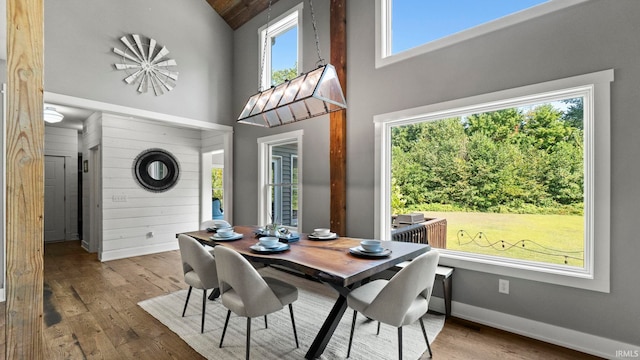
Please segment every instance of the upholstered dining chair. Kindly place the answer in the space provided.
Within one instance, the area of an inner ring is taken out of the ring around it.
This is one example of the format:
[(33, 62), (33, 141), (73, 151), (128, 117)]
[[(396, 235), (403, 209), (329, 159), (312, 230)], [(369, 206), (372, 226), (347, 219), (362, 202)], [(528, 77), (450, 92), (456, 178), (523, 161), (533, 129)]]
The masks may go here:
[(439, 252), (432, 250), (419, 256), (412, 261), (389, 280), (375, 280), (353, 290), (347, 297), (347, 305), (354, 310), (347, 355), (349, 358), (351, 349), (357, 314), (359, 312), (371, 319), (378, 321), (378, 335), (380, 330), (380, 322), (397, 327), (399, 359), (402, 359), (402, 327), (413, 323), (419, 319), (430, 357), (432, 354), (422, 317), (428, 310), (428, 306), (432, 290), (439, 258)]
[(274, 278), (261, 276), (248, 260), (235, 251), (222, 246), (216, 246), (214, 250), (218, 271), (219, 285), (222, 303), (228, 310), (219, 346), (222, 347), (231, 312), (247, 318), (246, 337), (246, 359), (250, 359), (250, 344), (251, 318), (265, 316), (265, 326), (267, 328), (266, 315), (279, 310), (288, 304), (292, 324), (296, 348), (299, 347), (292, 304), (298, 297), (298, 291), (296, 287)]
[(208, 288), (217, 291), (218, 285), (218, 278), (215, 258), (212, 253), (208, 251), (195, 239), (181, 233), (178, 238), (180, 252), (185, 281), (189, 286), (184, 308), (181, 316), (184, 317), (193, 287), (203, 290), (201, 334), (204, 330), (207, 293)]

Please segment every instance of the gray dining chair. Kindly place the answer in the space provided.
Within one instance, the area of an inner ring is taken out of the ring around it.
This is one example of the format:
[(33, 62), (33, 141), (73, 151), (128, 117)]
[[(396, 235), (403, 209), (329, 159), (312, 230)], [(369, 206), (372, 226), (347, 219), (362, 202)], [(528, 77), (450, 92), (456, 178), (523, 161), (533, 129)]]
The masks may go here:
[(290, 313), (296, 347), (299, 347), (292, 304), (298, 297), (298, 291), (296, 287), (274, 278), (262, 277), (254, 267), (242, 256), (237, 252), (223, 246), (216, 246), (214, 250), (218, 271), (219, 285), (222, 303), (228, 310), (219, 346), (222, 347), (231, 312), (239, 316), (247, 317), (246, 338), (246, 359), (250, 359), (250, 346), (251, 318), (265, 316), (265, 326), (267, 328), (266, 315), (282, 309), (286, 305), (288, 305)]
[(413, 323), (419, 319), (430, 357), (432, 354), (422, 317), (427, 312), (432, 290), (439, 258), (439, 252), (432, 250), (419, 256), (412, 261), (389, 280), (375, 280), (353, 290), (347, 297), (347, 305), (354, 310), (347, 355), (349, 358), (351, 349), (357, 314), (359, 312), (371, 319), (378, 321), (378, 335), (380, 330), (380, 322), (397, 327), (399, 359), (402, 359), (402, 327)]
[(188, 291), (182, 315), (184, 318), (192, 289), (195, 288), (203, 290), (201, 330), (202, 334), (204, 330), (207, 293), (207, 289), (213, 289), (214, 293), (218, 291), (218, 278), (215, 258), (212, 253), (206, 250), (198, 241), (191, 237), (180, 233), (178, 240), (185, 282), (189, 285)]

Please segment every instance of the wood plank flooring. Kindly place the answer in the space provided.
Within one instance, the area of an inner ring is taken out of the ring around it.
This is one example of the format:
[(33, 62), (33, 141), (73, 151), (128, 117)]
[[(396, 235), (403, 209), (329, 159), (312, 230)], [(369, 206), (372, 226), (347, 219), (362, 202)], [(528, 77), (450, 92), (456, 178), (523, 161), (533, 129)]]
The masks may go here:
[[(174, 333), (136, 305), (139, 301), (185, 288), (182, 276), (179, 251), (174, 251), (102, 263), (97, 260), (96, 255), (85, 252), (77, 240), (45, 245), (44, 302), (45, 313), (44, 330), (45, 358), (53, 359), (204, 359)], [(450, 317), (432, 346), (435, 359), (533, 359), (597, 359), (592, 356), (488, 327)], [(5, 336), (0, 338), (1, 355), (5, 353)], [(0, 320), (0, 327), (5, 331), (4, 316)], [(4, 303), (0, 303), (0, 310), (4, 313)]]

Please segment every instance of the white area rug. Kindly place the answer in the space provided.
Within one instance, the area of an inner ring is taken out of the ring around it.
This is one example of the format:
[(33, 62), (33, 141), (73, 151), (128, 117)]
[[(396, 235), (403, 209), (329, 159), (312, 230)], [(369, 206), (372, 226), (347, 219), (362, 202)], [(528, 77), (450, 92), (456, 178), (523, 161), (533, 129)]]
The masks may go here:
[[(252, 319), (251, 348), (251, 358), (256, 359), (303, 359), (314, 338), (331, 309), (337, 297), (337, 293), (325, 285), (304, 279), (269, 268), (259, 270), (263, 276), (276, 277), (298, 287), (300, 296), (293, 306), (300, 347), (296, 349), (288, 307), (268, 316), (268, 329), (264, 328), (264, 318)], [(245, 359), (245, 343), (246, 319), (231, 315), (222, 349), (218, 347), (227, 311), (219, 300), (213, 301), (207, 300), (207, 307), (204, 333), (200, 334), (202, 293), (199, 289), (193, 291), (184, 319), (181, 315), (187, 290), (181, 291), (143, 301), (137, 304), (160, 321), (179, 336), (194, 349), (208, 359)], [(397, 329), (385, 324), (381, 325), (380, 335), (376, 336), (377, 323), (358, 315), (350, 359), (384, 360), (397, 358)], [(350, 327), (353, 314), (348, 308), (321, 358), (328, 359), (346, 358)], [(403, 354), (405, 359), (418, 359), (426, 350), (426, 346), (419, 322), (403, 327)], [(429, 340), (433, 341), (444, 325), (444, 316), (428, 314), (423, 317)]]

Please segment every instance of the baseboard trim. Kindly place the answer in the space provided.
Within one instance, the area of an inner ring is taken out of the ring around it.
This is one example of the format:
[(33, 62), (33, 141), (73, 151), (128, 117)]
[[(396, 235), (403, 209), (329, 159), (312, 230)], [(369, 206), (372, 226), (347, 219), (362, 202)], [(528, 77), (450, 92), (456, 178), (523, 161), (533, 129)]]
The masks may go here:
[(104, 251), (101, 253), (99, 253), (99, 258), (102, 262), (126, 258), (145, 255), (175, 250), (179, 249), (178, 248), (178, 244), (176, 240), (175, 242), (171, 242), (162, 244), (147, 246), (131, 248), (115, 250), (111, 251)]
[(492, 327), (564, 347), (609, 359), (615, 358), (622, 351), (637, 351), (640, 346), (622, 342), (586, 333), (541, 322), (457, 302), (452, 303), (452, 315), (456, 317)]

